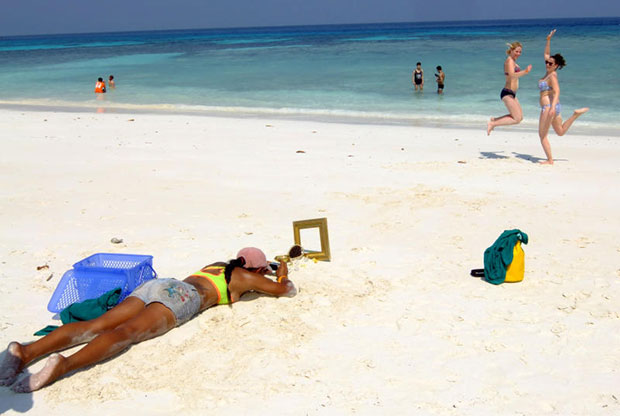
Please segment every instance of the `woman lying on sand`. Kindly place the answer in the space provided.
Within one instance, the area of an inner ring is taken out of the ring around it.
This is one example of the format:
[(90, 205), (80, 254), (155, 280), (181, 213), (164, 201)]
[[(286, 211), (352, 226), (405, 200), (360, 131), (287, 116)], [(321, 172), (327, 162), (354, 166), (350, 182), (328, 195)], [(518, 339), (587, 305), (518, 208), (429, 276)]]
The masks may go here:
[(539, 135), (543, 149), (548, 159), (540, 163), (545, 164), (553, 164), (551, 149), (548, 138), (548, 133), (551, 125), (559, 136), (563, 136), (578, 117), (590, 109), (586, 107), (575, 110), (569, 119), (562, 123), (561, 113), (561, 104), (559, 103), (560, 89), (557, 74), (557, 70), (563, 68), (566, 64), (565, 60), (561, 54), (550, 55), (550, 41), (556, 30), (554, 29), (547, 35), (544, 53), (546, 72), (545, 76), (539, 80), (540, 100), (541, 112), (539, 120)]
[(504, 72), (506, 79), (505, 85), (500, 94), (500, 98), (504, 103), (510, 113), (496, 118), (492, 117), (487, 125), (487, 134), (489, 135), (495, 127), (500, 126), (516, 124), (520, 123), (523, 119), (521, 106), (516, 96), (519, 85), (519, 78), (531, 71), (532, 66), (530, 64), (523, 72), (516, 62), (522, 52), (522, 46), (520, 42), (513, 42), (512, 44), (508, 44), (509, 48), (505, 53), (508, 55), (504, 63)]
[(206, 266), (182, 281), (174, 279), (152, 279), (137, 288), (121, 303), (103, 315), (90, 321), (70, 323), (62, 326), (39, 340), (27, 345), (12, 341), (8, 346), (6, 355), (0, 367), (0, 385), (11, 385), (25, 366), (42, 356), (83, 343), (88, 344), (77, 352), (66, 357), (56, 353), (51, 355), (41, 371), (23, 378), (11, 388), (16, 392), (31, 392), (52, 383), (67, 373), (99, 362), (120, 353), (132, 344), (156, 337), (187, 321), (201, 311), (215, 305), (236, 302), (245, 292), (254, 291), (276, 296), (295, 296), (296, 287), (287, 277), (287, 263), (281, 262), (276, 271), (277, 283), (264, 276), (271, 271), (262, 251), (257, 248), (249, 247), (239, 251), (237, 259), (227, 263), (219, 262)]

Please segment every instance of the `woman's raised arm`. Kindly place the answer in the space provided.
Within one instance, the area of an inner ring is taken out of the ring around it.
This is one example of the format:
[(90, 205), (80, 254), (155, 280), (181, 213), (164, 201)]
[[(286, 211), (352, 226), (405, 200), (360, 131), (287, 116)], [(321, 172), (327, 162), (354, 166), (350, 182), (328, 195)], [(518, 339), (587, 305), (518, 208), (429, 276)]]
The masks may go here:
[(544, 57), (545, 61), (549, 59), (550, 57), (550, 43), (551, 39), (555, 33), (556, 31), (556, 29), (554, 29), (547, 35), (546, 40), (546, 44), (544, 52)]

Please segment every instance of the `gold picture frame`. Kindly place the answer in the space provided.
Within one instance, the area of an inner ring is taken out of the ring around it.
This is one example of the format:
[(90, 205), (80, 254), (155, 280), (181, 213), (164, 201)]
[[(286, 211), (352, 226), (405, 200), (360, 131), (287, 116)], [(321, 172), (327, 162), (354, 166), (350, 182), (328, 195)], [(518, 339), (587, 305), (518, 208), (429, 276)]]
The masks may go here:
[(309, 258), (324, 261), (330, 261), (331, 257), (328, 234), (327, 218), (318, 218), (314, 219), (295, 221), (293, 223), (294, 241), (296, 245), (299, 245), (303, 247), (301, 240), (300, 229), (319, 228), (320, 237), (321, 251), (314, 251), (304, 250), (304, 255)]

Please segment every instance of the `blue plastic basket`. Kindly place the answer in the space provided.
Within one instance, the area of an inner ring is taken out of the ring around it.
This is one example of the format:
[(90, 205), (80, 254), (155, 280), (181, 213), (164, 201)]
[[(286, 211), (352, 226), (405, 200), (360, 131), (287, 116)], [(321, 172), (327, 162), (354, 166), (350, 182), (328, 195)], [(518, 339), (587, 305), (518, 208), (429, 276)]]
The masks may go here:
[(140, 284), (157, 276), (152, 266), (152, 256), (146, 255), (102, 253), (96, 253), (74, 264), (73, 269), (68, 271), (64, 274), (52, 296), (48, 305), (48, 311), (57, 313), (74, 303), (96, 298), (113, 289), (119, 287), (123, 288), (119, 302), (129, 295)]

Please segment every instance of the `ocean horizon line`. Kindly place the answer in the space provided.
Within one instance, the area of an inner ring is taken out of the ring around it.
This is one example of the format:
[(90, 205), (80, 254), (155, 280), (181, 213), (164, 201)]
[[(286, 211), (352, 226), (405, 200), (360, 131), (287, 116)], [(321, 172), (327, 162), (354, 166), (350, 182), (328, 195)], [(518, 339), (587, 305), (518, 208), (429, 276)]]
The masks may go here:
[(257, 31), (273, 29), (276, 31), (286, 29), (331, 28), (338, 28), (355, 27), (359, 28), (380, 27), (399, 26), (403, 28), (409, 26), (431, 26), (436, 25), (441, 26), (445, 25), (458, 27), (462, 26), (477, 25), (481, 26), (508, 25), (519, 23), (552, 22), (585, 22), (584, 23), (597, 21), (610, 23), (618, 19), (620, 25), (620, 16), (592, 16), (587, 17), (537, 18), (503, 19), (459, 20), (435, 21), (405, 21), (383, 22), (315, 24), (293, 25), (251, 26), (242, 26), (199, 28), (149, 29), (141, 30), (120, 31), (86, 32), (41, 33), (24, 35), (0, 35), (0, 40), (23, 39), (42, 37), (57, 37), (82, 35), (111, 35), (134, 34), (171, 33), (177, 33), (201, 31), (208, 32), (232, 32)]

